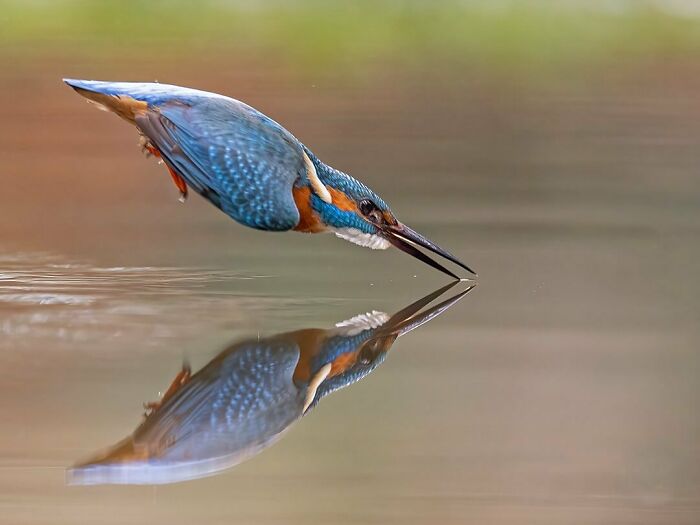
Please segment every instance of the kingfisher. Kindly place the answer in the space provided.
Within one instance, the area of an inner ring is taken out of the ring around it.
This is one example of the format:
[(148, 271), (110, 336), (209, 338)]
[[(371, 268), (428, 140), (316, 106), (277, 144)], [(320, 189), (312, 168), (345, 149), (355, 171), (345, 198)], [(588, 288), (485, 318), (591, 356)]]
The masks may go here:
[(270, 336), (236, 341), (193, 375), (188, 364), (184, 365), (160, 400), (144, 405), (149, 411), (134, 432), (118, 443), (69, 469), (67, 476), (71, 484), (151, 484), (172, 483), (209, 476), (226, 470), (259, 453), (279, 440), (289, 428), (315, 407), (321, 399), (364, 378), (382, 364), (396, 340), (444, 313), (472, 290), (474, 284), (431, 307), (455, 285), (454, 281), (405, 307), (392, 315), (374, 310), (337, 323), (332, 328), (305, 328)]
[(453, 255), (396, 219), (386, 202), (362, 182), (324, 163), (308, 148), (280, 124), (243, 102), (215, 93), (161, 83), (117, 82), (65, 79), (65, 83), (100, 108), (114, 113), (137, 128), (143, 151), (164, 161), (184, 203), (190, 188), (242, 225), (264, 231), (295, 231), (307, 233), (329, 232), (358, 245), (374, 249), (387, 249), (392, 245), (453, 278), (460, 279), (456, 274), (417, 248), (422, 248), (440, 256), (476, 276), (475, 272)]

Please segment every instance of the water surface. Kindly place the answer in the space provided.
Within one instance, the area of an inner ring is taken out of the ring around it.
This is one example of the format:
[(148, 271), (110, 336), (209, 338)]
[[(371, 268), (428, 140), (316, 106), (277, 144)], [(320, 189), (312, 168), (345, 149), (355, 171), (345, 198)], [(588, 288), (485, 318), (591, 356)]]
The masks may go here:
[(0, 127), (3, 185), (0, 194), (0, 521), (8, 523), (294, 523), (462, 523), (466, 521), (516, 523), (697, 523), (700, 512), (700, 354), (698, 258), (700, 254), (700, 112), (696, 76), (677, 77), (672, 64), (641, 72), (615, 73), (589, 85), (522, 86), (508, 81), (478, 82), (467, 73), (439, 81), (414, 75), (378, 73), (365, 83), (346, 83), (319, 76), (307, 85), (278, 71), (230, 68), (229, 61), (211, 56), (183, 71), (171, 62), (116, 63), (89, 76), (152, 77), (224, 92), (245, 100), (282, 122), (326, 161), (361, 178), (385, 197), (401, 220), (445, 246), (479, 272), (479, 283), (466, 300), (395, 343), (384, 365), (362, 381), (325, 399), (272, 448), (218, 476), (164, 486), (66, 486), (65, 470), (77, 460), (124, 437), (142, 421), (142, 402), (157, 399), (187, 358), (196, 371), (235, 340), (262, 338), (304, 327), (324, 328), (370, 310), (393, 312), (445, 283), (442, 275), (401, 253), (365, 251), (332, 237), (260, 233), (240, 227), (195, 196), (182, 206), (164, 168), (140, 156), (135, 134), (115, 118), (96, 112), (58, 82), (61, 76), (85, 76), (77, 65), (48, 60), (40, 68), (24, 66), (0, 78), (0, 91), (21, 90), (25, 103), (4, 107)]

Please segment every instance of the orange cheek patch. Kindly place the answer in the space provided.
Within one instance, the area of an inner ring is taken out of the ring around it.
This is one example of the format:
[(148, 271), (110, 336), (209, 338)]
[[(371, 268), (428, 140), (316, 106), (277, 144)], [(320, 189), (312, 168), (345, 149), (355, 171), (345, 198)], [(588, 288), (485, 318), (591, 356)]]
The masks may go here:
[(327, 187), (331, 195), (333, 204), (340, 209), (346, 211), (350, 211), (357, 212), (358, 210), (356, 203), (352, 200), (347, 197), (344, 193), (338, 190), (331, 187)]
[[(303, 232), (314, 233), (325, 231), (326, 227), (321, 221), (317, 213), (311, 207), (311, 189), (308, 187), (293, 187), (293, 197), (300, 214), (300, 220), (294, 230)], [(349, 211), (359, 213), (357, 206), (354, 200), (350, 199), (341, 191), (331, 187), (327, 187), (332, 199), (332, 204), (340, 210)]]
[(356, 363), (358, 351), (353, 351), (342, 354), (335, 359), (332, 363), (331, 370), (328, 377), (330, 378), (341, 374), (351, 367)]

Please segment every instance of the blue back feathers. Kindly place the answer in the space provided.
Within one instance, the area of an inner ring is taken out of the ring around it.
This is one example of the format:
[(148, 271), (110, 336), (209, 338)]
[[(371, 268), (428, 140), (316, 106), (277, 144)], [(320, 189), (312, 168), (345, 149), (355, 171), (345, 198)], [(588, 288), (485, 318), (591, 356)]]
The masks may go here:
[[(309, 185), (303, 155), (304, 150), (313, 162), (320, 179), (323, 183), (344, 193), (353, 201), (369, 198), (383, 211), (388, 206), (365, 185), (353, 178), (324, 164), (288, 131), (276, 122), (253, 108), (237, 100), (217, 94), (166, 84), (72, 80), (66, 79), (66, 83), (78, 90), (120, 98), (125, 97), (148, 103), (148, 109), (136, 115), (135, 120), (139, 129), (159, 150), (165, 162), (185, 180), (187, 184), (235, 220), (249, 227), (265, 230), (283, 231), (293, 229), (299, 222), (300, 216), (291, 191), (294, 186)], [(352, 211), (343, 210), (325, 202), (312, 193), (312, 207), (326, 224), (335, 227), (352, 227), (372, 234), (375, 228)]]

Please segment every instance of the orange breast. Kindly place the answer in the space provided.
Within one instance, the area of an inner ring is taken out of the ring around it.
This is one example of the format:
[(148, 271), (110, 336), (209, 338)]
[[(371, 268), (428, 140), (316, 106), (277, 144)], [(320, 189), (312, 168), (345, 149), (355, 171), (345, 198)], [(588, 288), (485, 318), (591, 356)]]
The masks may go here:
[(326, 230), (325, 226), (320, 219), (317, 212), (312, 209), (310, 201), (311, 195), (311, 191), (309, 187), (293, 187), (293, 197), (300, 214), (300, 221), (293, 230), (308, 233), (318, 233)]

